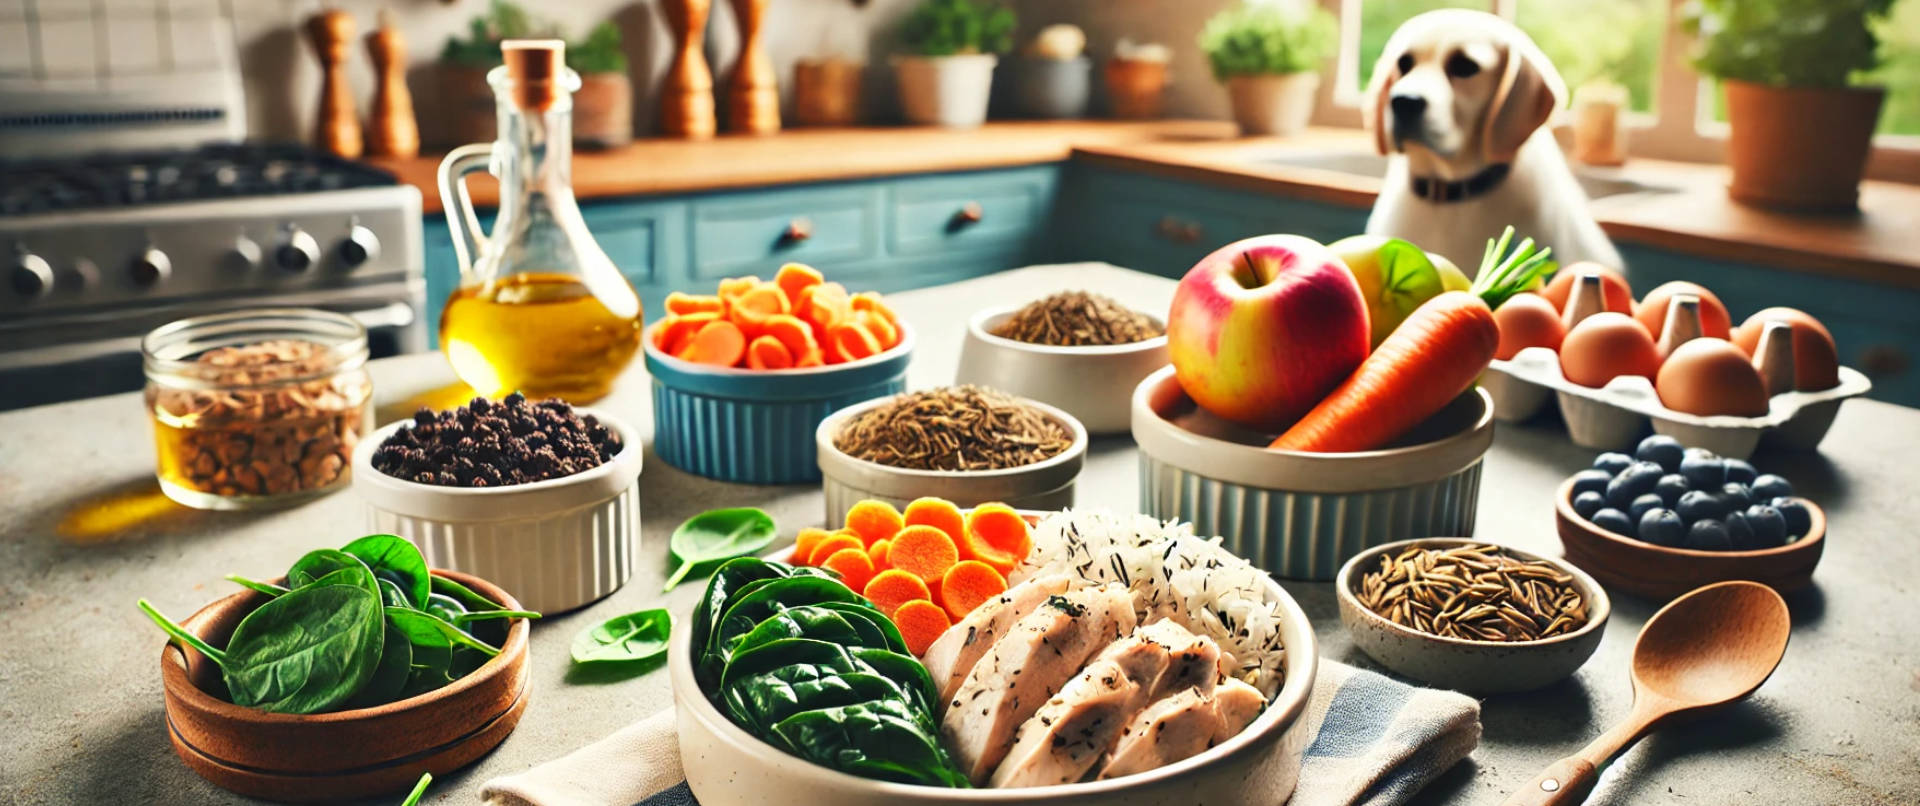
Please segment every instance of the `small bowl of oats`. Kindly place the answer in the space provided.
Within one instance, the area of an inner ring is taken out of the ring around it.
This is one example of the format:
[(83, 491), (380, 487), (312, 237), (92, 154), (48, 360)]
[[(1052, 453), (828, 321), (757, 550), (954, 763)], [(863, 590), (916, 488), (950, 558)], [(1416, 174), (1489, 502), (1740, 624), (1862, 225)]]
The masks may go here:
[(1105, 296), (1079, 291), (1057, 293), (1024, 305), (993, 308), (976, 313), (969, 321), (955, 382), (987, 386), (1056, 406), (1080, 420), (1092, 435), (1125, 433), (1130, 430), (1132, 392), (1141, 380), (1169, 362), (1163, 320), (1125, 306)]

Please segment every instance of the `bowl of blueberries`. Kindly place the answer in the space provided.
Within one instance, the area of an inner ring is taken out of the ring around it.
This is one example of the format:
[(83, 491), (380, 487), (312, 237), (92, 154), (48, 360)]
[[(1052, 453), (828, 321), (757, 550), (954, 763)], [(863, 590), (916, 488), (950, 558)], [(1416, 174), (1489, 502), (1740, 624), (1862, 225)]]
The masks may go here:
[(1825, 515), (1815, 503), (1795, 495), (1791, 483), (1777, 475), (1761, 473), (1745, 460), (1723, 458), (1702, 448), (1687, 448), (1670, 436), (1656, 434), (1641, 441), (1631, 455), (1618, 452), (1601, 453), (1590, 468), (1576, 473), (1559, 488), (1556, 499), (1558, 531), (1568, 559), (1610, 587), (1651, 598), (1668, 599), (1709, 583), (1732, 580), (1758, 581), (1785, 593), (1807, 585), (1824, 549)]

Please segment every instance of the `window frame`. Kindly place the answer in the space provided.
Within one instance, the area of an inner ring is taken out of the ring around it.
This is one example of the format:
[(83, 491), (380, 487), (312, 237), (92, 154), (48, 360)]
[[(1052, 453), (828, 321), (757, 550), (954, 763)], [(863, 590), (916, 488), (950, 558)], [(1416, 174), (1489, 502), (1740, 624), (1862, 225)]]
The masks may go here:
[[(1672, 161), (1725, 164), (1729, 125), (1711, 119), (1713, 81), (1695, 70), (1688, 58), (1694, 39), (1676, 23), (1687, 0), (1670, 0), (1657, 71), (1653, 114), (1629, 114), (1628, 156)], [(1360, 17), (1363, 0), (1315, 0), (1340, 20), (1340, 42), (1330, 71), (1335, 80), (1322, 82), (1316, 94), (1313, 122), (1318, 125), (1345, 128), (1363, 128), (1364, 89), (1359, 86)], [(1920, 184), (1920, 135), (1878, 134), (1874, 139), (1866, 172), (1867, 178)], [(1486, 10), (1513, 21), (1520, 0), (1486, 0)], [(1552, 124), (1558, 134), (1569, 124), (1568, 109), (1558, 110)]]

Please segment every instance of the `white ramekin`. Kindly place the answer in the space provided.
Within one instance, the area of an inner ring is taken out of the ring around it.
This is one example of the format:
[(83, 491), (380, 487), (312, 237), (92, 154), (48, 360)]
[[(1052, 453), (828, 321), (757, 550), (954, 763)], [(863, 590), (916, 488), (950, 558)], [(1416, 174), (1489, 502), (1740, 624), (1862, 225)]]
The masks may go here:
[(834, 438), (846, 423), (858, 414), (894, 399), (890, 395), (839, 409), (821, 422), (815, 433), (828, 522), (838, 522), (852, 505), (863, 499), (880, 499), (901, 507), (917, 497), (933, 496), (947, 499), (964, 508), (997, 501), (1019, 509), (1056, 510), (1073, 505), (1075, 481), (1083, 468), (1088, 441), (1087, 429), (1073, 416), (1053, 406), (1020, 397), (1018, 401), (1035, 408), (1069, 432), (1072, 444), (1063, 452), (1040, 462), (1007, 469), (972, 471), (941, 471), (898, 468), (852, 457), (834, 446)]
[[(956, 383), (986, 386), (1056, 406), (1079, 419), (1092, 435), (1128, 433), (1132, 392), (1139, 382), (1157, 369), (1168, 364), (1166, 336), (1128, 344), (1087, 346), (1060, 346), (1033, 344), (993, 335), (991, 331), (1024, 306), (1007, 306), (983, 310), (971, 317), (962, 349)], [(1165, 326), (1158, 317), (1150, 317), (1158, 325)]]
[(411, 419), (387, 424), (360, 441), (354, 453), (353, 489), (368, 505), (371, 530), (403, 536), (420, 546), (430, 566), (455, 570), (491, 581), (514, 596), (527, 608), (548, 614), (574, 609), (613, 593), (630, 577), (640, 545), (640, 501), (637, 480), (641, 470), (643, 450), (638, 432), (601, 411), (575, 407), (576, 413), (591, 415), (621, 436), (624, 446), (611, 460), (587, 471), (562, 478), (498, 488), (459, 488), (422, 484), (384, 474), (372, 468), (373, 450)]

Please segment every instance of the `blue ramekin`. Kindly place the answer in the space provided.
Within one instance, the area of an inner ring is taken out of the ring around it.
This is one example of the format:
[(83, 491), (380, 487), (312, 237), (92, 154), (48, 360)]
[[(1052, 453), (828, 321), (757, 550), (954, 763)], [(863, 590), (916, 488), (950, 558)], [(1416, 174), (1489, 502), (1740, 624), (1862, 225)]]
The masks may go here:
[(785, 370), (751, 370), (708, 366), (676, 359), (655, 347), (651, 328), (644, 340), (644, 362), (652, 381), (655, 452), (669, 465), (700, 476), (728, 482), (756, 484), (817, 483), (822, 479), (816, 456), (815, 429), (833, 411), (858, 402), (903, 392), (915, 334), (908, 324), (900, 322), (901, 340), (895, 347), (872, 357), (839, 365)]

